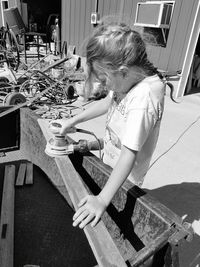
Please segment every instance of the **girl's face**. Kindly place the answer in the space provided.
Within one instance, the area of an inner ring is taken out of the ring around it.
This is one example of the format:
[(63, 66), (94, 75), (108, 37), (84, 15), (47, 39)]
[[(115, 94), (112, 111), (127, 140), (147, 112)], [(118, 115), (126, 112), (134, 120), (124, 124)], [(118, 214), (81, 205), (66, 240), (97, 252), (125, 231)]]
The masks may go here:
[(102, 64), (97, 61), (96, 60), (93, 64), (93, 72), (96, 77), (102, 84), (107, 86), (107, 88), (117, 92), (122, 92), (123, 88), (122, 86), (123, 78), (120, 72), (118, 71), (112, 71), (114, 70), (107, 68), (109, 67), (103, 67), (103, 64)]
[(121, 94), (125, 94), (129, 92), (129, 90), (146, 77), (146, 76), (142, 71), (142, 70), (137, 67), (132, 67), (128, 69), (128, 68), (123, 66), (118, 70), (114, 70), (111, 68), (100, 62), (96, 61), (93, 64), (93, 68), (92, 72), (101, 83), (106, 85), (108, 89), (109, 89)]

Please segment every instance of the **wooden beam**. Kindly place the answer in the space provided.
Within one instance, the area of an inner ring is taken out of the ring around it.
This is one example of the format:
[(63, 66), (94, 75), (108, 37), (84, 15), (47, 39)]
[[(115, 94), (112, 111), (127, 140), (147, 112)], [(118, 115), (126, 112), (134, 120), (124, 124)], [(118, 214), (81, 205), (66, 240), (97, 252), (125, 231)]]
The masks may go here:
[(15, 171), (15, 166), (13, 165), (6, 165), (5, 167), (4, 184), (3, 189), (3, 193), (1, 209), (1, 214), (0, 229), (1, 233), (0, 240), (0, 266), (3, 267), (13, 267), (14, 245), (14, 193)]
[[(20, 110), (21, 122), (21, 140), (23, 140), (21, 143), (21, 149), (23, 152), (23, 158), (37, 166), (42, 169), (44, 173), (48, 176), (48, 178), (54, 186), (59, 192), (66, 200), (71, 207), (73, 207), (69, 196), (60, 174), (57, 166), (54, 159), (48, 156), (44, 152), (46, 144), (46, 141), (38, 123), (38, 116), (28, 108), (24, 108)], [(29, 134), (32, 133), (32, 135)]]
[[(101, 220), (94, 228), (88, 225), (83, 229), (87, 237), (92, 250), (96, 258), (97, 262), (100, 267), (109, 267), (113, 266), (123, 267), (127, 266), (124, 260), (107, 230), (103, 222)], [(65, 185), (69, 194), (75, 209), (76, 210), (79, 202), (82, 198), (88, 194), (88, 192), (85, 187), (83, 183), (71, 162), (68, 156), (64, 156), (62, 157), (58, 157), (54, 159), (58, 167)], [(48, 129), (48, 122), (38, 118), (38, 122), (42, 130), (46, 140), (49, 140), (52, 136)]]
[[(135, 186), (129, 181), (127, 180), (118, 191), (112, 201), (112, 204), (108, 207), (107, 212), (103, 218), (104, 223), (111, 229), (113, 233), (117, 233), (120, 231), (126, 237), (126, 245), (128, 240), (137, 251), (133, 252), (131, 246), (126, 246), (126, 253), (129, 255), (127, 259), (131, 267), (132, 266), (141, 266), (141, 264), (150, 259), (152, 255), (155, 255), (160, 252), (169, 241), (172, 236), (173, 239), (175, 233), (179, 231), (183, 233), (182, 239), (193, 236), (191, 227), (186, 229), (180, 217), (157, 200), (143, 190)], [(83, 155), (77, 153), (70, 156), (71, 161), (79, 174), (80, 174), (90, 191), (96, 194), (98, 192), (103, 188), (109, 177), (112, 170), (109, 166), (105, 164), (91, 153)], [(172, 253), (167, 258), (165, 253), (161, 253), (159, 257), (163, 257), (163, 261), (167, 264), (173, 261), (174, 266), (180, 266), (175, 264), (176, 260), (172, 259), (171, 256), (174, 252), (174, 246), (172, 246)], [(118, 248), (123, 254), (123, 246), (121, 250), (120, 244), (122, 243), (115, 234), (114, 238), (116, 237), (115, 243), (119, 244)], [(151, 231), (145, 231), (149, 228)], [(139, 246), (136, 246), (137, 242)], [(166, 252), (169, 253), (170, 250)]]
[(27, 162), (26, 176), (25, 183), (26, 184), (30, 185), (33, 184), (33, 163), (29, 162)]
[(26, 168), (27, 167), (26, 163), (21, 163), (19, 167), (18, 174), (17, 176), (15, 185), (18, 186), (23, 186), (25, 178)]

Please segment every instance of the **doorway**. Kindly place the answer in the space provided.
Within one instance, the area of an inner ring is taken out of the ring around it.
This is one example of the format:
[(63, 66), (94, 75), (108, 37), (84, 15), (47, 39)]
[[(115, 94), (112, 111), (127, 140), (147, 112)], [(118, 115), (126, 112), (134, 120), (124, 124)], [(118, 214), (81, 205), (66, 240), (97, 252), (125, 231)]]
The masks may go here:
[(187, 47), (183, 64), (181, 76), (178, 84), (176, 93), (176, 97), (181, 97), (188, 92), (189, 88), (187, 91), (186, 89), (191, 87), (187, 87), (188, 81), (188, 77), (192, 77), (190, 76), (189, 75), (191, 70), (197, 44), (200, 32), (200, 1), (197, 2), (196, 10), (190, 35)]
[[(41, 32), (46, 32), (47, 27), (47, 23), (48, 19), (51, 14), (58, 14), (59, 18), (60, 21), (61, 19), (61, 0), (56, 1), (42, 0), (33, 0), (35, 1), (29, 0), (25, 0), (22, 2), (27, 3), (28, 21), (29, 27), (31, 26), (29, 25), (34, 25), (36, 31)], [(50, 22), (53, 23), (55, 22)]]
[(200, 93), (200, 36), (198, 36), (198, 40), (196, 46), (193, 58), (191, 65), (190, 70), (188, 77), (188, 79), (186, 87), (184, 94), (185, 95), (191, 94)]

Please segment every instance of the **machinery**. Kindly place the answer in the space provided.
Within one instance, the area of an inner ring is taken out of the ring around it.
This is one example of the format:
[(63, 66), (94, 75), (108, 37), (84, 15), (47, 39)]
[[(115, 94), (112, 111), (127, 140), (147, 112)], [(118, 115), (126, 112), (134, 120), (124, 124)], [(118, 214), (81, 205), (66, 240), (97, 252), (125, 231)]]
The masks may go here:
[(92, 141), (90, 142), (86, 140), (79, 140), (79, 142), (72, 142), (69, 138), (64, 135), (59, 134), (59, 129), (60, 131), (61, 126), (59, 123), (53, 122), (49, 124), (49, 128), (51, 132), (54, 136), (47, 143), (45, 151), (46, 154), (52, 157), (61, 157), (75, 152), (76, 151), (83, 152), (87, 152), (91, 150), (99, 150), (100, 154), (100, 159), (101, 157), (101, 152), (100, 152), (103, 147), (103, 140), (96, 137), (95, 134), (89, 131), (73, 127), (67, 132), (70, 133), (81, 132), (86, 134), (90, 134), (94, 136), (96, 139), (96, 141)]
[(8, 67), (7, 63), (4, 62), (3, 66), (0, 69), (0, 101), (2, 101), (3, 105), (15, 105), (17, 104), (26, 102), (26, 99), (24, 95), (20, 93), (19, 94), (19, 89), (20, 85), (18, 83), (14, 73), (12, 69)]

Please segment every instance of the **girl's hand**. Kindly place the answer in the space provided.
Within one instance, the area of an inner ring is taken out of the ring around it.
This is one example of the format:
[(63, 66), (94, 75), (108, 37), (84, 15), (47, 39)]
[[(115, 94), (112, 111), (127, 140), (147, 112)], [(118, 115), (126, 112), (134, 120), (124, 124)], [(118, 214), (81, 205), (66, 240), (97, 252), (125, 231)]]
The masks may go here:
[(69, 118), (71, 119), (59, 119), (50, 121), (49, 126), (49, 127), (53, 134), (57, 134), (64, 135), (69, 131), (70, 131), (70, 129), (74, 128), (74, 125), (73, 118)]
[(106, 210), (107, 206), (104, 202), (99, 196), (88, 195), (82, 199), (78, 205), (79, 209), (78, 209), (73, 217), (73, 226), (77, 226), (79, 223), (79, 227), (82, 228), (84, 228), (87, 224), (91, 222), (91, 226), (93, 227), (97, 224), (105, 210)]

